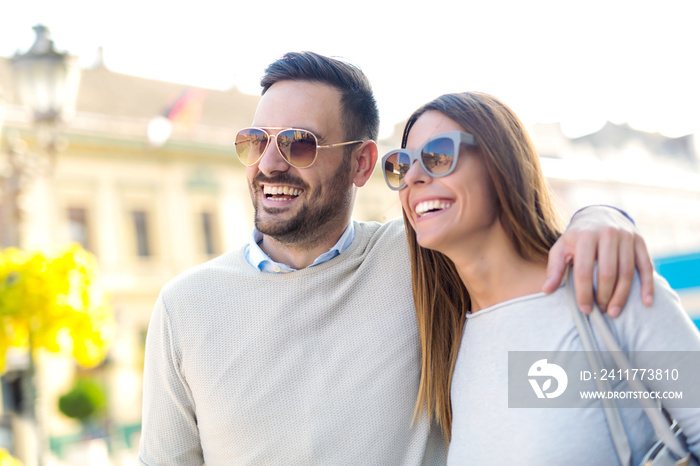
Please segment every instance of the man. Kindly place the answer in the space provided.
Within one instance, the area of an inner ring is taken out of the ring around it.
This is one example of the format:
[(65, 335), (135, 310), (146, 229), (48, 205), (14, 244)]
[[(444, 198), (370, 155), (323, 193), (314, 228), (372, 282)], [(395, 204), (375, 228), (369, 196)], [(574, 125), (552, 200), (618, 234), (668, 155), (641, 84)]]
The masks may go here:
[[(356, 189), (368, 181), (377, 160), (378, 113), (369, 83), (360, 70), (348, 64), (311, 53), (289, 54), (271, 65), (262, 80), (263, 92), (252, 127), (239, 133), (236, 150), (245, 164), (255, 215), (255, 229), (250, 244), (182, 274), (164, 288), (155, 307), (148, 333), (144, 377), (144, 403), (140, 463), (146, 465), (227, 465), (236, 464), (291, 465), (437, 465), (445, 463), (445, 443), (439, 428), (424, 417), (411, 422), (418, 389), (420, 356), (405, 235), (400, 220), (383, 224), (350, 222)], [(642, 260), (641, 273), (651, 274), (643, 242), (634, 235), (632, 225), (613, 209), (589, 209), (579, 214), (551, 256), (549, 288), (559, 283), (565, 263), (575, 254), (580, 287), (591, 287), (592, 265), (599, 255), (599, 275), (628, 271), (604, 286), (603, 305), (622, 306), (628, 292), (635, 247)], [(592, 304), (592, 296), (583, 293), (578, 300)]]

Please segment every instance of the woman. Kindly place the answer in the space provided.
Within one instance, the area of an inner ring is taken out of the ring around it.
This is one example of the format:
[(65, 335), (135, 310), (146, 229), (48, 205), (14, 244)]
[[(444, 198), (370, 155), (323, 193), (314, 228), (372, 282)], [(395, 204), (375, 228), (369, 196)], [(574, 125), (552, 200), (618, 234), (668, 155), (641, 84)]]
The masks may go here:
[[(562, 230), (539, 165), (538, 156), (522, 123), (508, 107), (487, 93), (466, 93), (441, 96), (413, 113), (403, 134), (402, 150), (390, 152), (381, 161), (388, 185), (399, 192), (411, 251), (414, 294), (422, 346), (422, 372), (416, 415), (434, 416), (450, 439), (449, 464), (615, 464), (615, 453), (602, 409), (579, 408), (561, 409), (508, 407), (508, 351), (579, 351), (583, 350), (568, 304), (564, 287), (549, 296), (539, 292), (545, 278), (547, 254)], [(637, 280), (621, 317), (609, 321), (622, 347), (638, 365), (644, 363), (634, 351), (687, 350), (700, 351), (700, 335), (663, 279), (655, 277), (655, 287), (660, 290), (652, 308), (641, 305)], [(652, 428), (642, 409), (621, 409), (635, 465), (655, 440)], [(698, 409), (669, 409), (688, 436), (690, 449), (697, 455), (700, 450), (700, 414)], [(669, 388), (669, 382), (652, 383), (652, 389)], [(597, 400), (588, 406), (600, 406)]]

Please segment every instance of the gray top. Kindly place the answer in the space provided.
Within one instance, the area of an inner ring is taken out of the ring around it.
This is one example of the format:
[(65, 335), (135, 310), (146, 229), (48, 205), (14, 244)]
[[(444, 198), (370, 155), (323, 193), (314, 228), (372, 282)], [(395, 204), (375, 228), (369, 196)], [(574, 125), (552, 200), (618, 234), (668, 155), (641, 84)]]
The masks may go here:
[[(451, 392), (453, 411), (452, 440), (448, 456), (448, 465), (474, 464), (573, 465), (616, 464), (616, 457), (605, 418), (598, 399), (588, 408), (508, 408), (508, 351), (584, 351), (570, 311), (564, 286), (551, 295), (539, 293), (512, 300), (469, 314), (455, 369)], [(651, 351), (700, 351), (700, 334), (680, 304), (678, 297), (670, 288), (665, 280), (657, 275), (655, 279), (655, 303), (650, 309), (641, 304), (639, 279), (635, 280), (623, 314), (615, 320), (606, 317), (624, 352)], [(655, 440), (652, 427), (641, 408), (625, 408), (620, 411), (633, 453), (633, 464), (638, 464), (642, 456)], [(700, 451), (700, 408), (670, 409), (672, 415), (678, 419), (688, 438), (690, 449), (697, 455)], [(665, 382), (660, 382), (653, 390), (662, 390)], [(697, 391), (700, 387), (695, 386), (688, 389)], [(599, 340), (598, 348), (605, 348)]]

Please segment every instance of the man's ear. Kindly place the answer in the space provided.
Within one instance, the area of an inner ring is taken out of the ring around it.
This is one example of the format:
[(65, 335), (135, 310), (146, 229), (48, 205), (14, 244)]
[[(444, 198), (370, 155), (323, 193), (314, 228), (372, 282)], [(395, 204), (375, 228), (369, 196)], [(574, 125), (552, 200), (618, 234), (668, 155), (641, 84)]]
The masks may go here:
[(376, 143), (372, 140), (364, 141), (356, 153), (356, 170), (354, 174), (353, 181), (354, 185), (358, 187), (364, 186), (371, 176), (378, 159), (378, 151)]

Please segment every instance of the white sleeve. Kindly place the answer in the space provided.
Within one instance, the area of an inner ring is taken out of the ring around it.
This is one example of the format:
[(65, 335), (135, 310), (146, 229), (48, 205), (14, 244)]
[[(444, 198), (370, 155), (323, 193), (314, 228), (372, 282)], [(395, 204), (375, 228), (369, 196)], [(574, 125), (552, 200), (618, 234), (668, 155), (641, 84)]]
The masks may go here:
[(155, 306), (150, 322), (146, 340), (144, 371), (143, 394), (142, 429), (138, 459), (141, 465), (156, 466), (174, 465), (183, 466), (201, 466), (204, 462), (192, 395), (187, 383), (180, 370), (181, 357), (173, 337), (173, 329), (162, 292)]

